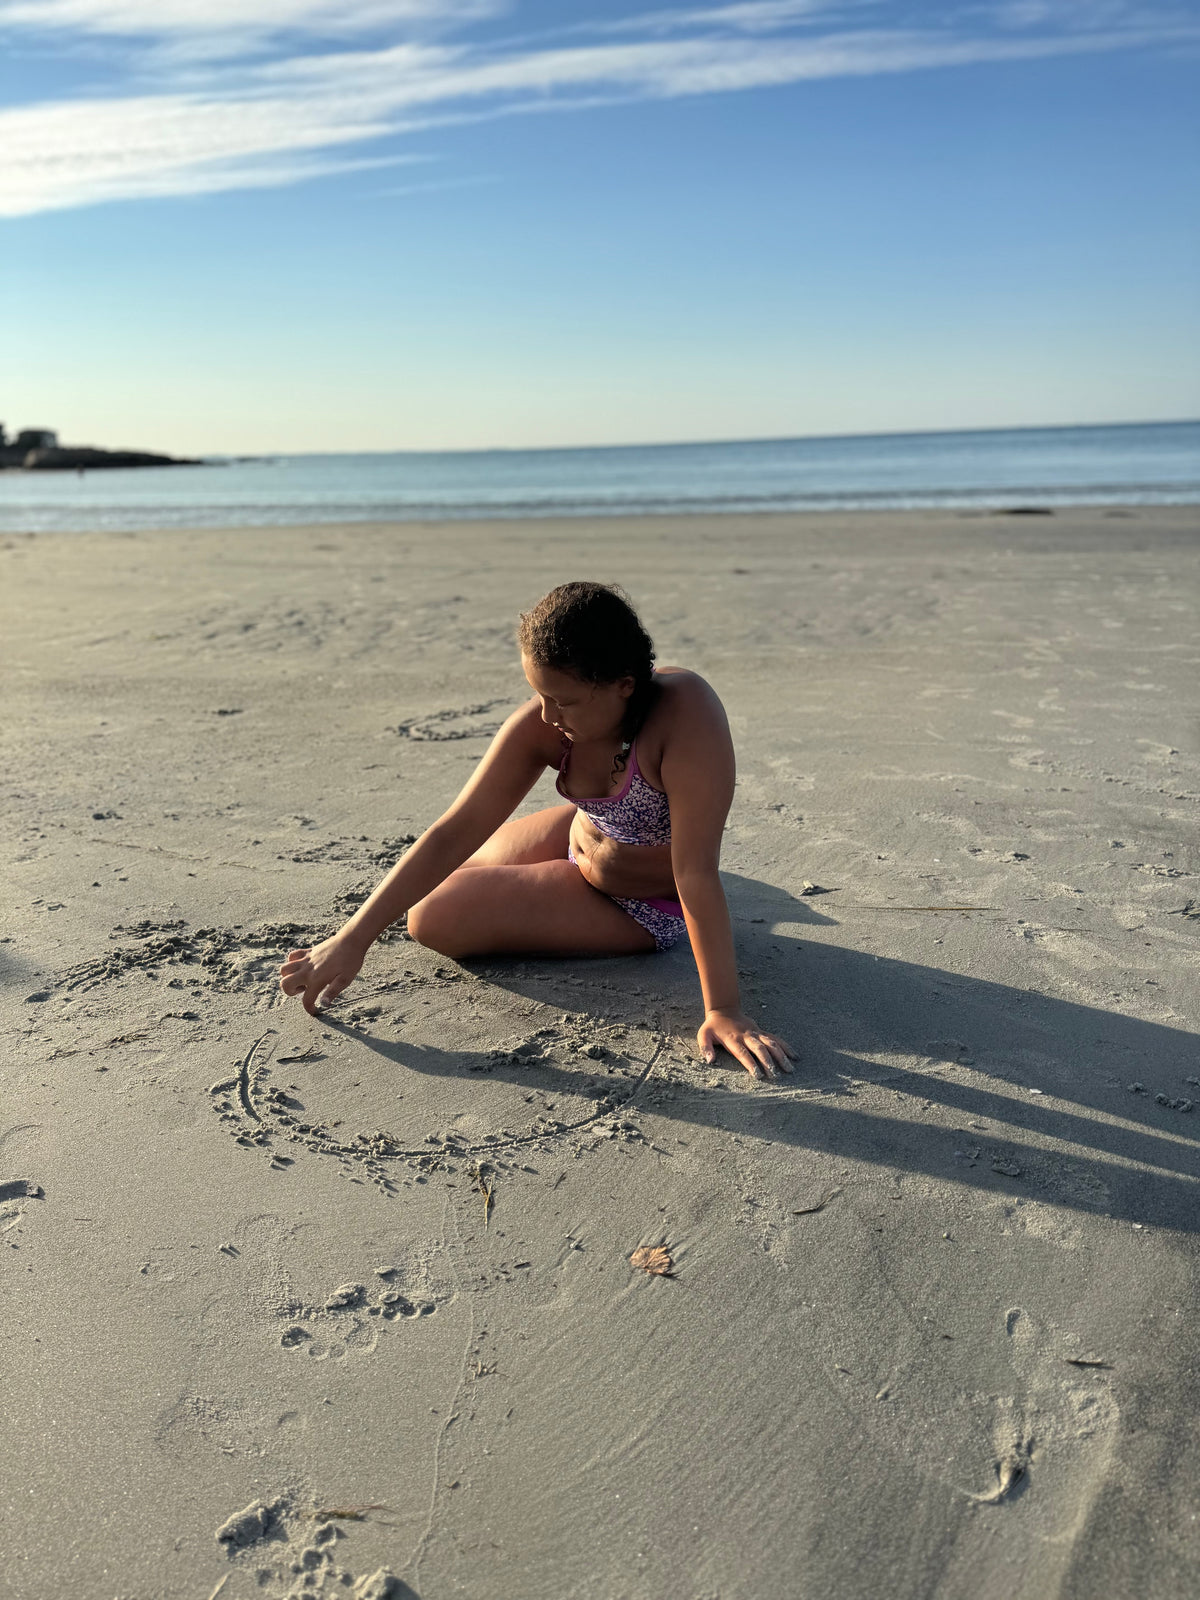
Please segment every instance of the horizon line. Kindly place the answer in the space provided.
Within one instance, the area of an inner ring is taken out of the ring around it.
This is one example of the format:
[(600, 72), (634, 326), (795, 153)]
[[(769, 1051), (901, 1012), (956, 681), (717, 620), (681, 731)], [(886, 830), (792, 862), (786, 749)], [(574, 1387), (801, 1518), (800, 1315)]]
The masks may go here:
[(995, 425), (977, 427), (897, 429), (826, 433), (753, 435), (562, 445), (502, 445), (454, 446), (417, 448), (401, 446), (359, 450), (259, 450), (245, 454), (227, 451), (199, 452), (204, 460), (245, 461), (328, 456), (465, 455), (541, 453), (684, 448), (700, 448), (730, 444), (771, 444), (799, 442), (913, 438), (1011, 433), (1054, 432), (1157, 427), (1183, 427), (1200, 425), (1200, 416), (1095, 422)]

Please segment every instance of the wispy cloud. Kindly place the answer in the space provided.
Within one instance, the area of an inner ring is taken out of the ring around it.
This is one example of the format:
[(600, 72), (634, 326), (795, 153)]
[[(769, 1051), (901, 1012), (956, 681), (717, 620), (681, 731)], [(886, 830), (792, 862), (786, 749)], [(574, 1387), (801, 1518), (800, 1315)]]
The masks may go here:
[(498, 0), (0, 0), (0, 25), (43, 30), (80, 30), (98, 34), (153, 37), (231, 32), (238, 35), (251, 29), (264, 33), (304, 32), (335, 36), (420, 22), (451, 25), (504, 9)]
[[(482, 0), (269, 0), (0, 0), (0, 24), (155, 35), (243, 36), (246, 29), (311, 32), (311, 47), (233, 60), (206, 78), (192, 65), (187, 83), (164, 81), (158, 91), (33, 104), (0, 112), (0, 215), (11, 216), (113, 200), (286, 184), (402, 158), (393, 151), (366, 155), (362, 147), (450, 120), (609, 101), (726, 93), (841, 76), (864, 76), (1161, 44), (1180, 38), (1200, 39), (1200, 26), (1101, 0), (1084, 0), (1102, 25), (1083, 29), (1062, 24), (1063, 5), (1022, 0), (1025, 21), (1010, 3), (958, 9), (974, 26), (847, 26), (905, 12), (904, 7), (844, 3), (835, 8), (805, 0), (747, 0), (741, 4), (649, 12), (626, 23), (627, 37), (567, 47), (448, 39), (444, 32), (497, 9)], [(371, 48), (328, 48), (334, 34), (386, 25), (408, 37)]]
[(330, 45), (354, 44), (366, 38), (388, 41), (400, 36), (428, 39), (442, 37), (508, 10), (507, 0), (69, 0), (0, 0), (0, 31), (35, 38), (44, 46), (68, 53), (87, 46), (120, 46), (124, 63), (138, 77), (169, 86), (171, 76), (233, 62), (259, 60), (281, 52)]
[(820, 20), (843, 22), (848, 12), (871, 5), (873, 0), (845, 0), (835, 3), (825, 0), (736, 0), (736, 3), (712, 6), (660, 9), (610, 22), (590, 25), (594, 31), (637, 33), (670, 33), (692, 29), (727, 29), (752, 33), (775, 31), (790, 24)]
[(1194, 19), (1194, 10), (1186, 4), (1149, 4), (1144, 0), (987, 0), (972, 7), (976, 15), (988, 17), (999, 26), (1014, 29), (1050, 27), (1076, 31), (1116, 28), (1181, 26)]
[(348, 105), (323, 116), (301, 100), (263, 99), (233, 102), (195, 97), (161, 95), (103, 101), (89, 100), (23, 108), (0, 114), (0, 141), (7, 152), (0, 184), (0, 214), (12, 216), (121, 199), (203, 194), (231, 189), (279, 186), (337, 172), (409, 162), (420, 158), (403, 154), (369, 157), (338, 157), (330, 152), (391, 132), (391, 123), (354, 115)]

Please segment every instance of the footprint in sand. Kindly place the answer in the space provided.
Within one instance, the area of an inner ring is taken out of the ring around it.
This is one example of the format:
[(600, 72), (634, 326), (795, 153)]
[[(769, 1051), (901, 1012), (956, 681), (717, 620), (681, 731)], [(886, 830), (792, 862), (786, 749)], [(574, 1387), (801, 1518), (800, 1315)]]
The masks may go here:
[(326, 1307), (307, 1306), (294, 1301), (286, 1308), (290, 1320), (277, 1340), (283, 1349), (301, 1351), (313, 1360), (344, 1360), (348, 1354), (371, 1354), (378, 1345), (378, 1324), (371, 1324), (367, 1319), (367, 1307), (362, 1299), (356, 1299), (350, 1307), (337, 1306), (332, 1312)]
[(1020, 1308), (1013, 1308), (1006, 1312), (1005, 1321), (1005, 1331), (1007, 1336), (1022, 1343), (1027, 1342), (1032, 1336), (1032, 1328), (1027, 1314)]
[[(419, 1319), (438, 1312), (437, 1297), (412, 1291), (405, 1293), (391, 1281), (397, 1274), (397, 1269), (385, 1269), (378, 1275), (381, 1281), (370, 1288), (363, 1283), (344, 1283), (333, 1290), (320, 1308), (304, 1308), (305, 1321), (291, 1321), (280, 1336), (279, 1343), (284, 1349), (302, 1351), (312, 1359), (343, 1359), (348, 1352), (372, 1353), (378, 1344), (378, 1328), (382, 1322)], [(369, 1318), (380, 1319), (373, 1326)]]
[[(19, 1236), (25, 1215), (24, 1201), (44, 1199), (44, 1192), (40, 1186), (28, 1179), (0, 1180), (0, 1234), (12, 1233)], [(15, 1238), (6, 1242), (12, 1248), (19, 1248)], [(10, 1134), (25, 1130), (13, 1129)]]
[(0, 1181), (0, 1202), (14, 1201), (21, 1199), (44, 1199), (44, 1192), (40, 1186), (28, 1180), (19, 1179), (17, 1180)]
[[(281, 1494), (270, 1500), (255, 1500), (232, 1515), (213, 1532), (215, 1540), (231, 1562), (249, 1576), (251, 1569), (256, 1590), (273, 1600), (286, 1600), (323, 1593), (347, 1594), (351, 1600), (417, 1600), (415, 1593), (387, 1567), (377, 1567), (359, 1575), (339, 1563), (352, 1538), (348, 1528), (390, 1508), (380, 1504), (360, 1506), (331, 1505), (308, 1507), (297, 1505), (292, 1494)], [(228, 1572), (211, 1593), (214, 1600), (223, 1594), (230, 1576)]]
[[(45, 1198), (41, 1187), (27, 1180), (11, 1180), (0, 1183), (0, 1234), (15, 1232), (19, 1235), (25, 1214), (21, 1201)], [(12, 1248), (19, 1248), (15, 1240), (8, 1241)]]

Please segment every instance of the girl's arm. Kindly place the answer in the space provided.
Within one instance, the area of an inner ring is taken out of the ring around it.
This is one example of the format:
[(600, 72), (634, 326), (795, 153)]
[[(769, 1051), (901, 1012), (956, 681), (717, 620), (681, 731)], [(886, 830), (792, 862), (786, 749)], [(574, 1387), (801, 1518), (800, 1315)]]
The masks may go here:
[(302, 994), (305, 1009), (313, 1015), (319, 1000), (331, 1001), (354, 980), (372, 943), (395, 921), (442, 882), (471, 856), (524, 799), (548, 764), (547, 731), (535, 699), (509, 717), (494, 738), (486, 754), (452, 805), (419, 839), (338, 932), (315, 947), (291, 952), (281, 971), (281, 988), (289, 995)]
[(732, 931), (719, 871), (721, 838), (734, 792), (735, 758), (725, 713), (715, 693), (699, 678), (688, 684), (679, 720), (672, 728), (661, 761), (661, 779), (670, 803), (673, 871), (699, 973), (706, 1015), (696, 1038), (703, 1058), (713, 1062), (717, 1047), (723, 1046), (755, 1077), (791, 1071), (789, 1045), (762, 1030), (742, 1012)]

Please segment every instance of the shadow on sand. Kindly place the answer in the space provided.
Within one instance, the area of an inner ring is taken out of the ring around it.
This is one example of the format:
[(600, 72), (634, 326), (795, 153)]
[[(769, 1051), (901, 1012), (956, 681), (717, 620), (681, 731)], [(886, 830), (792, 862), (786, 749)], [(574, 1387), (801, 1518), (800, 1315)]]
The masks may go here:
[[(653, 1107), (657, 1115), (855, 1160), (1140, 1223), (1200, 1232), (1200, 1088), (1200, 1035), (1035, 992), (807, 939), (782, 927), (834, 923), (833, 917), (773, 886), (725, 874), (741, 960), (763, 990), (762, 1016), (801, 1049), (795, 1077), (750, 1090), (740, 1067), (731, 1066), (730, 1088), (675, 1080), (673, 1097)], [(609, 1020), (635, 1020), (650, 1030), (696, 1014), (695, 966), (685, 948), (663, 957), (560, 961), (482, 961), (466, 963), (480, 976), (515, 995)], [(462, 1078), (468, 1095), (478, 1054), (393, 1043), (358, 1032), (359, 1041), (390, 1060), (416, 1071)], [(521, 1087), (546, 1086), (551, 1067), (503, 1062), (487, 1069)], [(1197, 1100), (1192, 1114), (1157, 1103), (1156, 1093), (1171, 1101)], [(893, 1109), (880, 1111), (881, 1090)]]

